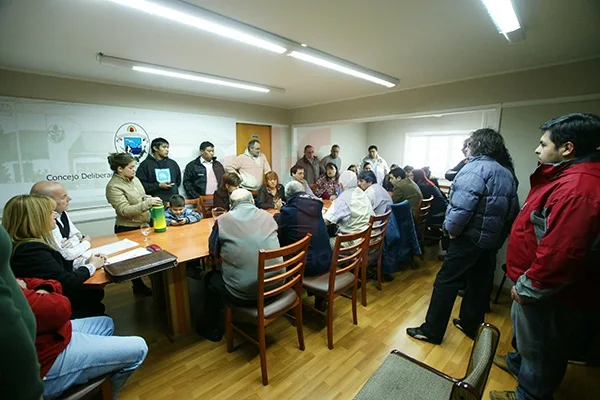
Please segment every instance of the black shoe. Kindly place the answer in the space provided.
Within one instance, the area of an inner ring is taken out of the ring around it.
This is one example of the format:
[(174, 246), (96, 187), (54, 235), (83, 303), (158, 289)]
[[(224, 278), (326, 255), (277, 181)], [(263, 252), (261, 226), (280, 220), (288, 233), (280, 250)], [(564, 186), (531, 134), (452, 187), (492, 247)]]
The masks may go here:
[(152, 296), (152, 289), (145, 285), (143, 281), (139, 280), (139, 281), (134, 280), (132, 284), (133, 291), (134, 295), (145, 296)]
[(203, 325), (205, 326), (196, 327), (196, 331), (200, 336), (205, 338), (213, 342), (218, 342), (222, 340), (223, 334), (218, 328), (213, 328)]
[(454, 325), (468, 337), (473, 340), (475, 339), (475, 334), (471, 334), (471, 333), (466, 331), (460, 319), (456, 318), (455, 317), (452, 321)]
[(392, 274), (384, 274), (382, 275), (383, 281), (388, 282), (390, 282), (394, 280), (394, 278)]
[(315, 296), (315, 301), (314, 305), (315, 309), (320, 310), (318, 311), (325, 312), (327, 309), (327, 300), (324, 298), (319, 296)]
[(428, 342), (436, 345), (441, 344), (442, 340), (437, 340), (433, 338), (426, 334), (424, 330), (420, 327), (417, 327), (413, 328), (407, 328), (406, 331), (408, 335), (416, 339)]

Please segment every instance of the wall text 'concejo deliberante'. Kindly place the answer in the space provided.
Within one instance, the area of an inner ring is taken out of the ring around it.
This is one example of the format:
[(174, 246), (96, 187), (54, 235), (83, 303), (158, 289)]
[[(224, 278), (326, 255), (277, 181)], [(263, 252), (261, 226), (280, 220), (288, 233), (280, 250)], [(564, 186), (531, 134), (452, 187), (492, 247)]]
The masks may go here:
[(98, 179), (108, 179), (112, 177), (113, 173), (95, 173), (91, 173), (69, 174), (60, 174), (55, 175), (51, 174), (46, 175), (46, 179), (53, 182), (60, 181), (72, 181)]

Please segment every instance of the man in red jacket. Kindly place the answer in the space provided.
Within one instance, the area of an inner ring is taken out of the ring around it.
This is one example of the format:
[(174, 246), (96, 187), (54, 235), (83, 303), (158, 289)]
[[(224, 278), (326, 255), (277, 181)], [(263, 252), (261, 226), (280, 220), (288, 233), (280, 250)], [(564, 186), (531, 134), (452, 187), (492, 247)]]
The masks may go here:
[(600, 117), (589, 114), (569, 114), (546, 122), (540, 127), (543, 133), (536, 151), (540, 164), (531, 177), (531, 190), (512, 228), (507, 251), (507, 276), (517, 283), (511, 290), (513, 301), (511, 315), (514, 330), (513, 345), (515, 352), (495, 357), (494, 363), (517, 378), (518, 386), (515, 392), (490, 392), (491, 399), (550, 400), (563, 378), (566, 370), (570, 335), (582, 321), (584, 314), (600, 312), (600, 297), (597, 293), (600, 287), (600, 150)]
[(54, 398), (73, 385), (82, 384), (96, 377), (111, 373), (111, 388), (115, 399), (128, 378), (145, 359), (148, 350), (145, 341), (139, 337), (122, 337), (112, 336), (114, 326), (111, 318), (104, 316), (70, 320), (71, 310), (69, 299), (62, 295), (62, 287), (58, 281), (33, 278), (16, 279), (24, 293), (36, 319), (36, 347), (40, 369), (40, 375), (43, 379), (44, 387), (44, 398)]

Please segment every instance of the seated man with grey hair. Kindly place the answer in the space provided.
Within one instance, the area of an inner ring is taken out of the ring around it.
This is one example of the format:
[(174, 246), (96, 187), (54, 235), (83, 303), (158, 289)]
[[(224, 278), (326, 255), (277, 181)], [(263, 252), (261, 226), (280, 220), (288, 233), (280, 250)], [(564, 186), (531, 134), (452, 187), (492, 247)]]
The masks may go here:
[(71, 199), (66, 189), (63, 185), (53, 182), (45, 181), (41, 181), (34, 184), (30, 190), (30, 194), (36, 194), (48, 196), (56, 201), (56, 225), (52, 232), (57, 248), (65, 260), (74, 260), (73, 266), (76, 270), (85, 263), (85, 259), (81, 256), (91, 247), (91, 238), (81, 233), (73, 223), (67, 213), (68, 206)]
[(306, 261), (305, 276), (315, 276), (327, 272), (330, 266), (332, 254), (327, 229), (322, 215), (323, 203), (320, 199), (305, 192), (303, 185), (297, 181), (291, 181), (285, 186), (286, 203), (274, 217), (279, 226), (279, 239), (281, 246), (289, 245), (302, 239), (308, 233), (312, 234)]
[[(269, 212), (256, 208), (251, 191), (244, 189), (237, 189), (230, 194), (230, 211), (218, 217), (215, 222), (209, 240), (209, 250), (216, 262), (219, 269), (209, 272), (206, 276), (206, 295), (204, 316), (205, 320), (196, 327), (198, 334), (212, 341), (217, 342), (221, 340), (223, 333), (219, 328), (217, 322), (223, 301), (238, 307), (250, 306), (255, 307), (258, 296), (258, 284), (257, 280), (258, 262), (258, 253), (260, 249), (270, 250), (280, 248), (279, 241), (277, 237), (277, 225)], [(267, 263), (271, 265), (282, 261), (275, 259)]]
[[(359, 232), (364, 230), (369, 226), (370, 216), (374, 214), (373, 208), (370, 201), (362, 189), (357, 187), (357, 175), (352, 171), (345, 171), (340, 175), (339, 182), (342, 191), (341, 195), (334, 200), (324, 216), (325, 224), (336, 224), (338, 229), (338, 233), (346, 234)], [(330, 239), (331, 248), (335, 245), (335, 236)]]

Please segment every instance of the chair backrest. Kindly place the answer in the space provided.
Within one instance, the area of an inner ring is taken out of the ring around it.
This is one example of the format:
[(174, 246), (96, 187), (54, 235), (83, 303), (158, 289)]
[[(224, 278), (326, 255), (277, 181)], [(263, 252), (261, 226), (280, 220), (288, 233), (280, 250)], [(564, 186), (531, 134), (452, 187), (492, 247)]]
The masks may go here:
[(201, 209), (200, 200), (199, 198), (194, 198), (196, 199), (186, 199), (185, 201), (185, 205), (190, 205), (194, 206), (196, 212), (201, 213)]
[(212, 216), (212, 209), (214, 204), (213, 201), (213, 195), (203, 195), (205, 196), (200, 196), (198, 199), (199, 208), (204, 218), (207, 218)]
[[(293, 287), (299, 297), (302, 298), (302, 284), (307, 255), (312, 235), (309, 233), (305, 237), (298, 241), (287, 246), (271, 250), (259, 250), (258, 267), (258, 300), (257, 304), (259, 321), (264, 315), (264, 300), (276, 296)], [(273, 265), (265, 265), (268, 260), (276, 259), (277, 258), (283, 258), (283, 261)]]
[(330, 267), (329, 288), (335, 288), (335, 280), (336, 276), (349, 272), (353, 272), (358, 278), (358, 271), (363, 259), (367, 257), (371, 227), (371, 223), (365, 230), (354, 233), (337, 235), (333, 251), (332, 259), (332, 263)]
[(364, 258), (363, 262), (365, 266), (369, 263), (368, 255), (373, 253), (380, 252), (382, 248), (385, 237), (385, 233), (389, 222), (389, 218), (391, 214), (391, 207), (385, 214), (371, 216), (369, 222), (371, 227), (370, 238), (367, 255)]
[(426, 223), (429, 213), (433, 199), (433, 196), (430, 196), (429, 198), (421, 200), (417, 209), (415, 217), (416, 224), (418, 225)]
[(487, 381), (492, 364), (494, 355), (498, 345), (500, 334), (499, 330), (491, 324), (483, 323), (479, 328), (477, 336), (475, 340), (468, 365), (466, 377), (455, 385), (459, 388), (468, 389), (469, 392), (476, 394), (477, 398), (481, 398)]

